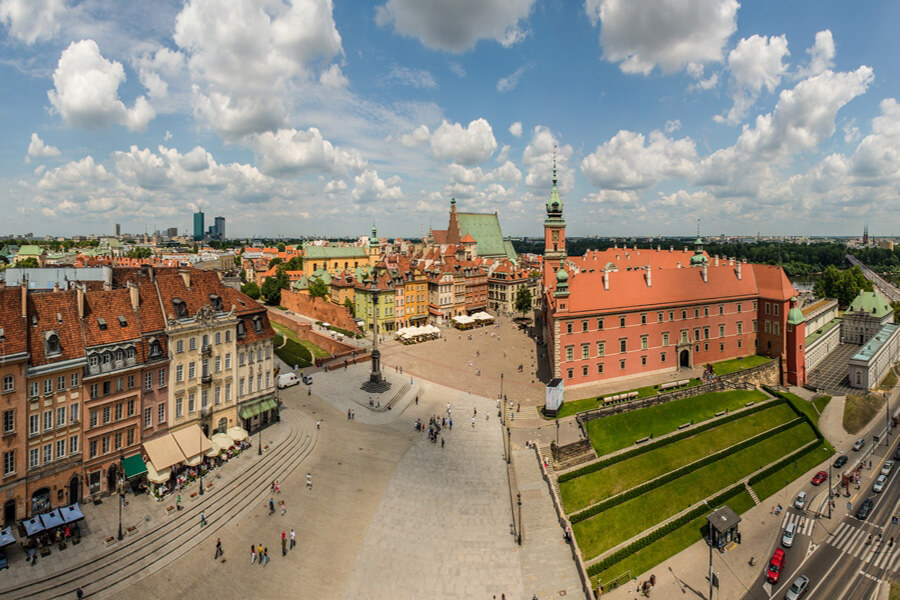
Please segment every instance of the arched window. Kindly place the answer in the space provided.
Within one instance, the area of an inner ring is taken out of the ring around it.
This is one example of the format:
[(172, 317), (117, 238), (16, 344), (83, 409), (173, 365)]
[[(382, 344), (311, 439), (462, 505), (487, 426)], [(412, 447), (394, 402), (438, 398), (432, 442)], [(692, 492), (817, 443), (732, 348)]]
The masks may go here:
[(159, 340), (156, 338), (152, 338), (148, 341), (149, 347), (149, 357), (157, 357), (161, 355), (161, 346)]
[(246, 328), (245, 323), (243, 320), (239, 320), (237, 324), (237, 336), (238, 338), (242, 338), (245, 336), (246, 332)]
[(118, 363), (119, 362), (123, 361), (125, 357), (124, 351), (120, 349), (116, 351), (115, 359)]
[(135, 350), (133, 347), (129, 347), (126, 352), (126, 358), (132, 361), (135, 357)]
[(48, 333), (46, 339), (47, 354), (57, 354), (61, 352), (61, 349), (59, 337), (55, 331)]
[(9, 393), (15, 391), (15, 380), (13, 375), (7, 375), (3, 377), (2, 389), (3, 393)]
[(104, 367), (108, 367), (112, 360), (112, 354), (109, 352), (107, 352), (102, 355), (102, 363)]

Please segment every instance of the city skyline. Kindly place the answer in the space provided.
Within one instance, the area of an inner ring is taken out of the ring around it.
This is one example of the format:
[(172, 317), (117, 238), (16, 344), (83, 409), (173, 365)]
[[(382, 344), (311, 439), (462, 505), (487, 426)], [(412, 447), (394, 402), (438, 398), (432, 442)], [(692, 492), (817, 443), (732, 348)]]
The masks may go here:
[(211, 25), (222, 10), (217, 0), (162, 1), (153, 11), (117, 8), (109, 1), (32, 3), (1, 0), (0, 34), (6, 46), (0, 122), (8, 140), (0, 160), (0, 176), (8, 193), (0, 200), (8, 230), (59, 235), (101, 233), (98, 223), (121, 223), (124, 231), (139, 231), (158, 223), (188, 229), (193, 211), (228, 215), (231, 236), (353, 236), (368, 230), (374, 216), (385, 237), (418, 237), (443, 223), (452, 196), (463, 211), (498, 211), (510, 236), (540, 236), (540, 209), (550, 190), (552, 147), (558, 147), (560, 189), (573, 236), (690, 235), (699, 216), (706, 235), (858, 235), (866, 221), (891, 231), (890, 206), (898, 180), (896, 65), (887, 24), (895, 21), (899, 8), (885, 2), (857, 7), (825, 2), (813, 15), (767, 3), (739, 4), (734, 0), (693, 0), (676, 15), (663, 2), (628, 4), (613, 0), (565, 4), (536, 0), (481, 3), (457, 14), (436, 2), (389, 0), (375, 6), (319, 0), (229, 4), (240, 19)]

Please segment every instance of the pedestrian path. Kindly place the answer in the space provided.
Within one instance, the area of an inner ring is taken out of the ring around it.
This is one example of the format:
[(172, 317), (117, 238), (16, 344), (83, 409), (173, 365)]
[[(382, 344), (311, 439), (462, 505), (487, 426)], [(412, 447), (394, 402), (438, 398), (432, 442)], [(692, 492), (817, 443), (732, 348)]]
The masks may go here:
[(870, 564), (879, 569), (885, 569), (892, 572), (900, 568), (900, 544), (893, 544), (886, 538), (879, 538), (877, 533), (873, 534), (872, 530), (862, 528), (853, 523), (843, 522), (825, 542), (845, 553), (860, 559), (864, 565)]
[(795, 533), (808, 536), (812, 536), (813, 531), (815, 524), (815, 520), (806, 516), (795, 513), (787, 513), (783, 519), (780, 528), (785, 529), (789, 523), (795, 523)]

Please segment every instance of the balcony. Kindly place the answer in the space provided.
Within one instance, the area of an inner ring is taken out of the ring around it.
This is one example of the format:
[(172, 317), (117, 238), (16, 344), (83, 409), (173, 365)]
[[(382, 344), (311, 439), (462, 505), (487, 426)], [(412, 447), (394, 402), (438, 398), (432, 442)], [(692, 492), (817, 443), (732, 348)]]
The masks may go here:
[(201, 355), (206, 356), (210, 356), (212, 351), (212, 347), (210, 344), (206, 344), (201, 347)]
[(201, 376), (201, 383), (204, 385), (208, 385), (212, 383), (213, 378), (211, 374), (205, 374)]

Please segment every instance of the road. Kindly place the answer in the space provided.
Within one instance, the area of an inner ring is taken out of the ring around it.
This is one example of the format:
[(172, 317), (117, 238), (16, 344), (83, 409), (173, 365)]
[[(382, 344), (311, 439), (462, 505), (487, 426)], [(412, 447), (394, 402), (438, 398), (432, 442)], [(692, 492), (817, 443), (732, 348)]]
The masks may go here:
[[(786, 514), (774, 539), (759, 563), (760, 575), (745, 596), (745, 600), (766, 600), (783, 597), (796, 577), (802, 574), (811, 578), (805, 598), (844, 600), (871, 600), (882, 580), (900, 570), (900, 525), (892, 523), (892, 518), (900, 513), (900, 485), (897, 473), (900, 469), (900, 462), (895, 464), (888, 477), (887, 485), (882, 493), (876, 493), (871, 489), (883, 465), (898, 448), (898, 437), (893, 437), (890, 447), (882, 442), (862, 464), (867, 467), (870, 460), (873, 468), (864, 468), (860, 474), (860, 489), (851, 483), (848, 498), (843, 494), (835, 496), (834, 519), (827, 519), (826, 486), (805, 485), (809, 500), (804, 510), (785, 507)], [(766, 582), (765, 573), (768, 562), (776, 547), (780, 547), (783, 528), (790, 521), (798, 522), (794, 545), (786, 550), (786, 567), (775, 585)], [(866, 520), (856, 519), (856, 510), (865, 498), (874, 498), (874, 507)], [(851, 452), (851, 461), (844, 470), (853, 465)], [(847, 507), (853, 507), (843, 516)]]
[(886, 281), (863, 263), (851, 255), (847, 253), (846, 258), (851, 264), (860, 268), (866, 278), (873, 282), (876, 288), (892, 302), (896, 302), (900, 301), (900, 290), (896, 287)]

